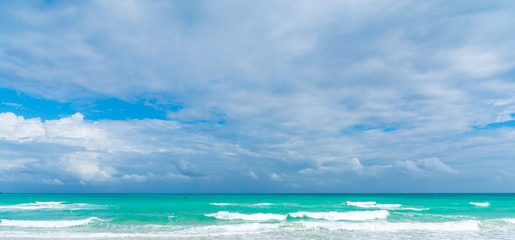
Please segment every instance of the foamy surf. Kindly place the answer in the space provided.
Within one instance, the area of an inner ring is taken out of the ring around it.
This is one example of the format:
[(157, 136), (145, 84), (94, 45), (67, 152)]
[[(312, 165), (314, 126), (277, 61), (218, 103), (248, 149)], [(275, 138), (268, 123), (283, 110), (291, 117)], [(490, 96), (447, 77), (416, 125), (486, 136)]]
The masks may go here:
[(490, 205), (490, 203), (488, 202), (470, 202), (470, 204), (475, 206), (482, 207), (489, 207)]
[(342, 220), (356, 221), (360, 221), (378, 219), (385, 219), (389, 216), (389, 212), (385, 210), (379, 210), (375, 211), (361, 211), (339, 212), (300, 212), (290, 213), (289, 216), (293, 218), (304, 218), (321, 219), (333, 221)]
[(503, 221), (513, 224), (515, 224), (515, 218), (506, 218), (501, 220), (503, 220)]
[(65, 204), (62, 202), (41, 202), (37, 201), (34, 203), (26, 203), (11, 205), (0, 205), (0, 211), (24, 210), (78, 210), (96, 208), (101, 207), (99, 206), (81, 203)]
[(270, 203), (258, 203), (256, 204), (250, 204), (250, 206), (271, 206), (276, 204)]
[(61, 228), (77, 226), (86, 225), (94, 221), (104, 221), (100, 219), (95, 217), (89, 217), (91, 218), (76, 220), (16, 220), (0, 219), (0, 226), (16, 227), (33, 228)]
[(252, 207), (267, 206), (271, 206), (276, 204), (270, 203), (263, 203), (249, 204), (245, 204), (227, 203), (210, 203), (210, 205), (219, 206), (239, 206)]
[(273, 220), (278, 221), (282, 221), (286, 219), (287, 215), (276, 214), (268, 213), (243, 214), (242, 213), (223, 211), (218, 211), (220, 212), (209, 214), (203, 214), (208, 217), (213, 217), (217, 219), (226, 220), (235, 220), (256, 221), (269, 221)]
[(478, 231), (480, 222), (475, 220), (469, 220), (467, 221), (443, 222), (430, 222), (426, 223), (416, 222), (372, 222), (355, 223), (353, 222), (303, 222), (302, 224), (304, 228), (319, 229), (336, 230), (359, 231), (382, 232), (409, 231)]
[(210, 203), (210, 205), (219, 206), (233, 206), (238, 204), (230, 203)]
[(388, 210), (409, 210), (418, 211), (429, 210), (429, 208), (420, 208), (406, 207), (402, 207), (402, 204), (379, 204), (374, 201), (362, 202), (354, 202), (348, 201), (345, 203), (349, 206), (351, 206), (361, 208), (372, 208)]

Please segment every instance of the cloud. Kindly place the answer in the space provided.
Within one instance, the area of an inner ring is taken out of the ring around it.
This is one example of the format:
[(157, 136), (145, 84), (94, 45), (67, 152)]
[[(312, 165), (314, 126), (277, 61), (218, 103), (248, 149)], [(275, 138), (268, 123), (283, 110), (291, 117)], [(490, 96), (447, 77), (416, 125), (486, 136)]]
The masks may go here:
[(188, 162), (184, 160), (180, 160), (176, 162), (175, 165), (180, 173), (186, 176), (197, 176), (197, 177), (201, 176), (205, 176), (205, 174), (200, 171), (193, 166)]
[[(69, 178), (84, 182), (100, 182), (126, 180), (142, 181), (160, 179), (175, 178), (206, 177), (205, 169), (200, 169), (195, 165), (207, 162), (196, 158), (210, 156), (212, 161), (221, 161), (229, 156), (226, 152), (237, 152), (244, 157), (247, 151), (241, 147), (219, 141), (213, 141), (210, 136), (206, 136), (194, 129), (184, 132), (182, 127), (176, 121), (152, 120), (153, 119), (122, 121), (114, 120), (92, 121), (86, 121), (80, 113), (54, 120), (42, 121), (38, 118), (26, 119), (13, 113), (0, 113), (0, 119), (3, 123), (0, 127), (0, 144), (17, 144), (12, 149), (4, 152), (5, 158), (18, 156), (16, 160), (0, 160), (1, 171), (10, 171), (22, 168), (32, 168), (41, 174), (51, 174), (57, 177)], [(19, 158), (19, 156), (30, 157), (40, 159), (38, 167), (31, 166), (31, 162), (38, 161), (30, 158)], [(140, 171), (147, 171), (159, 174), (159, 176), (147, 177)], [(32, 146), (37, 148), (37, 152), (29, 152), (25, 150), (18, 150)], [(138, 157), (144, 157), (148, 159), (146, 163), (140, 163)], [(179, 159), (182, 157), (191, 158), (198, 164), (192, 164), (190, 160)], [(136, 162), (129, 161), (136, 156)]]
[(450, 174), (458, 174), (459, 172), (458, 170), (454, 169), (440, 161), (438, 158), (423, 158), (425, 159), (420, 159), (414, 162), (410, 160), (402, 161), (397, 161), (394, 166), (401, 171), (407, 173), (416, 175), (419, 174), (431, 173)]
[(74, 153), (61, 156), (60, 163), (66, 171), (75, 175), (78, 175), (79, 179), (85, 181), (99, 181), (101, 182), (106, 181), (113, 180), (113, 175), (117, 173), (117, 170), (109, 166), (104, 165), (100, 165), (101, 160), (99, 154), (91, 152), (78, 152)]
[(22, 142), (27, 141), (31, 141), (38, 137), (44, 136), (44, 130), (41, 123), (39, 119), (29, 119), (25, 120), (22, 116), (17, 116), (13, 113), (7, 112), (9, 113), (0, 113), (0, 122), (3, 122), (0, 126), (0, 138), (7, 140), (14, 140)]
[[(32, 3), (0, 3), (0, 10), (5, 21), (0, 39), (0, 86), (21, 92), (41, 101), (53, 100), (73, 106), (108, 98), (120, 99), (132, 103), (148, 103), (168, 119), (110, 120), (110, 114), (100, 115), (99, 120), (91, 121), (86, 113), (63, 117), (56, 111), (53, 120), (26, 119), (17, 112), (0, 114), (0, 143), (4, 159), (37, 159), (40, 165), (23, 164), (41, 180), (45, 173), (63, 181), (155, 181), (170, 179), (196, 184), (203, 175), (213, 177), (212, 185), (236, 182), (232, 176), (258, 176), (271, 178), (270, 173), (280, 173), (280, 180), (316, 190), (325, 185), (330, 192), (358, 177), (365, 185), (380, 178), (383, 184), (396, 185), (389, 180), (400, 171), (411, 174), (470, 175), (475, 176), (488, 170), (515, 170), (510, 160), (515, 153), (510, 143), (515, 140), (513, 128), (480, 128), (492, 123), (511, 121), (515, 112), (513, 73), (515, 54), (512, 32), (506, 31), (514, 20), (511, 3), (503, 1), (447, 4), (444, 0), (424, 3), (389, 1), (296, 1), (292, 3), (277, 1), (262, 1), (258, 3), (169, 1), (93, 1), (74, 3), (45, 3), (45, 12)], [(84, 165), (84, 171), (58, 162), (67, 157), (74, 159), (95, 159), (91, 163), (81, 160), (72, 160)], [(424, 160), (428, 155), (450, 160), (459, 172), (438, 160)], [(15, 177), (16, 168), (6, 168), (5, 173)]]
[(131, 175), (126, 174), (122, 176), (121, 179), (132, 181), (141, 182), (143, 182), (147, 180), (147, 176), (145, 176), (134, 174), (129, 174)]
[(259, 176), (254, 172), (250, 170), (249, 169), (248, 174), (249, 176), (254, 179), (259, 179)]
[(24, 107), (20, 104), (16, 103), (4, 102), (0, 102), (1, 104), (14, 107), (17, 109), (23, 108)]
[(362, 173), (363, 169), (364, 169), (363, 164), (362, 166), (358, 158), (352, 158), (347, 164), (347, 168), (358, 173)]
[(275, 173), (272, 173), (269, 175), (271, 179), (276, 181), (280, 179), (279, 175)]
[(28, 165), (31, 163), (37, 162), (37, 160), (35, 159), (1, 159), (0, 157), (0, 172), (7, 171), (13, 169), (20, 169), (27, 168), (27, 164)]

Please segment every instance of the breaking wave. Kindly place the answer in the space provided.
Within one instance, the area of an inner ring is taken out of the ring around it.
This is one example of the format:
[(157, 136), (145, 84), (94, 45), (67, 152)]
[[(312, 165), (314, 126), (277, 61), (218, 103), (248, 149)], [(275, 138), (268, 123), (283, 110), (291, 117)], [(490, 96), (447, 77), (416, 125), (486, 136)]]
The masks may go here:
[(469, 220), (467, 221), (441, 222), (428, 222), (424, 223), (418, 222), (373, 222), (375, 223), (367, 222), (360, 223), (344, 222), (334, 222), (330, 223), (326, 222), (304, 222), (302, 223), (305, 228), (316, 228), (332, 230), (343, 230), (366, 231), (370, 231), (374, 232), (379, 231), (386, 231), (390, 232), (415, 230), (416, 231), (475, 231), (479, 230), (480, 221), (474, 220)]
[(210, 203), (210, 205), (221, 206), (233, 206), (238, 204), (230, 203)]
[(470, 202), (470, 204), (475, 206), (482, 207), (489, 207), (490, 205), (490, 203), (488, 202)]
[(429, 208), (420, 208), (404, 207), (403, 209), (401, 204), (378, 204), (374, 201), (362, 202), (354, 202), (348, 201), (345, 203), (349, 206), (351, 206), (361, 208), (372, 208), (390, 210), (412, 210), (416, 211), (429, 210)]
[(259, 206), (269, 206), (274, 205), (276, 204), (270, 203), (264, 203), (248, 204), (244, 204), (228, 203), (210, 203), (210, 205), (221, 206), (248, 206), (252, 207)]
[(321, 219), (334, 221), (339, 220), (360, 221), (376, 219), (383, 219), (388, 218), (389, 212), (385, 210), (379, 210), (377, 211), (361, 211), (339, 212), (300, 212), (290, 213), (289, 216), (293, 218), (303, 218), (303, 217), (315, 219)]
[(89, 217), (91, 218), (76, 220), (20, 220), (16, 220), (0, 219), (0, 226), (18, 227), (35, 228), (61, 228), (77, 226), (86, 225), (94, 221), (104, 221), (100, 219), (95, 217)]
[(515, 218), (504, 218), (506, 219), (501, 219), (504, 220), (506, 222), (510, 223), (515, 224)]
[(269, 221), (273, 220), (278, 221), (282, 221), (286, 219), (288, 215), (275, 214), (269, 213), (265, 213), (245, 214), (225, 211), (218, 211), (220, 212), (209, 214), (203, 214), (208, 217), (213, 217), (217, 219), (228, 220), (235, 220), (256, 221)]
[(100, 206), (81, 203), (67, 204), (62, 203), (64, 202), (37, 202), (33, 203), (27, 203), (12, 205), (0, 205), (0, 211), (21, 210), (79, 210), (95, 208), (99, 208)]

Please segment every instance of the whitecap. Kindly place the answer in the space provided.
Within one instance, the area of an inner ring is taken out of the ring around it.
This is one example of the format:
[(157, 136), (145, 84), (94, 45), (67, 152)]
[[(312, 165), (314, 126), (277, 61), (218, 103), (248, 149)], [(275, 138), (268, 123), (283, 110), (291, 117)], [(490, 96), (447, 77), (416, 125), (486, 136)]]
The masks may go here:
[(429, 208), (420, 208), (406, 207), (402, 207), (402, 204), (378, 204), (374, 201), (362, 202), (354, 202), (348, 201), (345, 203), (349, 206), (351, 206), (361, 208), (372, 208), (388, 210), (409, 210), (418, 211), (429, 210)]
[(407, 207), (405, 208), (400, 208), (397, 210), (408, 210), (419, 211), (423, 211), (431, 209), (429, 208), (417, 208)]
[(221, 206), (233, 206), (238, 204), (230, 203), (210, 203), (210, 205)]
[(361, 208), (376, 208), (389, 210), (398, 209), (403, 205), (400, 204), (377, 204), (377, 203), (373, 201), (365, 202), (355, 202), (347, 201), (347, 205)]
[(348, 206), (353, 206), (363, 208), (373, 208), (376, 204), (377, 203), (373, 201), (363, 202), (354, 202), (348, 201), (346, 202)]
[(100, 219), (95, 217), (89, 217), (91, 218), (76, 220), (16, 220), (0, 219), (0, 226), (19, 227), (47, 228), (60, 228), (77, 226), (86, 225), (94, 221), (104, 221)]
[(258, 203), (256, 204), (250, 204), (250, 206), (269, 206), (274, 205), (276, 204), (270, 203)]
[(256, 221), (268, 221), (272, 220), (281, 221), (286, 219), (287, 215), (276, 214), (268, 213), (243, 214), (241, 213), (231, 212), (225, 211), (218, 211), (220, 212), (209, 214), (203, 214), (208, 217), (213, 217), (217, 219), (228, 220), (235, 220)]
[(379, 210), (375, 211), (361, 211), (339, 212), (300, 212), (290, 213), (289, 216), (293, 218), (300, 218), (304, 217), (316, 219), (321, 219), (334, 221), (339, 220), (362, 221), (366, 220), (379, 219), (385, 219), (389, 214), (389, 212), (385, 210)]
[(490, 203), (488, 202), (470, 202), (470, 204), (475, 206), (482, 207), (489, 207), (490, 205)]
[(95, 208), (99, 208), (100, 206), (81, 203), (65, 204), (62, 202), (41, 202), (37, 201), (34, 203), (26, 203), (11, 205), (0, 205), (0, 211), (23, 210), (78, 210)]
[(245, 204), (227, 203), (210, 203), (210, 205), (219, 206), (239, 206), (250, 207), (254, 207), (269, 206), (274, 205), (276, 204), (270, 203), (263, 203), (249, 204)]

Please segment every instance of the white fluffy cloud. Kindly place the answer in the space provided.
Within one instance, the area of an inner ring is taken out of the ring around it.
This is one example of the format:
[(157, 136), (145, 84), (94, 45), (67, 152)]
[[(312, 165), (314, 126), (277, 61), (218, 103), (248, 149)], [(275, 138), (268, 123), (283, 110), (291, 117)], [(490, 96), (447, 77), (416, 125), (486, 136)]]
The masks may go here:
[[(120, 121), (107, 120), (99, 121), (85, 121), (80, 113), (54, 120), (42, 121), (38, 118), (26, 119), (13, 113), (0, 113), (0, 140), (17, 143), (21, 146), (38, 145), (49, 145), (61, 146), (68, 149), (62, 150), (46, 149), (41, 152), (41, 157), (46, 154), (50, 154), (50, 158), (40, 162), (39, 169), (52, 172), (51, 168), (67, 173), (85, 182), (91, 181), (96, 182), (126, 180), (143, 181), (147, 179), (146, 174), (140, 175), (132, 171), (138, 171), (137, 166), (127, 165), (125, 157), (135, 154), (143, 159), (156, 155), (160, 158), (172, 158), (166, 159), (148, 160), (153, 162), (146, 162), (151, 166), (147, 171), (152, 172), (165, 165), (169, 172), (161, 172), (161, 176), (152, 176), (151, 179), (167, 178), (165, 176), (205, 177), (204, 169), (201, 169), (180, 157), (199, 157), (232, 158), (250, 153), (239, 146), (212, 140), (212, 137), (192, 129), (185, 132), (176, 121), (154, 120), (150, 119), (142, 120)], [(37, 160), (16, 159), (12, 160), (0, 159), (0, 170), (6, 171), (18, 168), (26, 168), (26, 164)], [(7, 155), (33, 155), (38, 153), (19, 152), (14, 150), (3, 153)], [(146, 164), (140, 161), (137, 165)], [(124, 169), (123, 173), (119, 168)], [(231, 151), (231, 155), (226, 154)]]
[(41, 123), (40, 119), (26, 119), (22, 116), (18, 116), (10, 112), (5, 113), (0, 113), (0, 122), (2, 123), (0, 126), (0, 138), (7, 140), (14, 140), (22, 142), (27, 141), (32, 141), (35, 139), (44, 135), (45, 131)]

